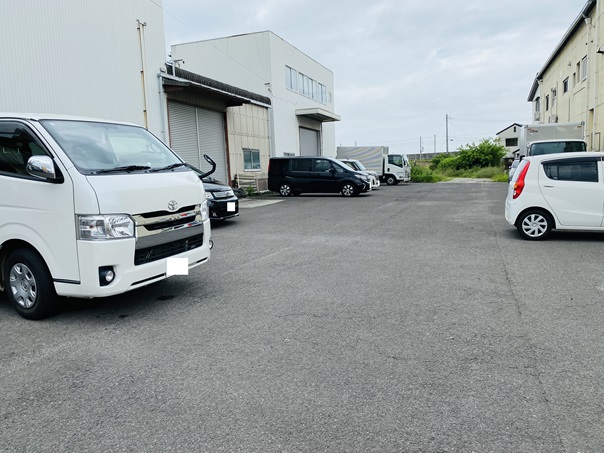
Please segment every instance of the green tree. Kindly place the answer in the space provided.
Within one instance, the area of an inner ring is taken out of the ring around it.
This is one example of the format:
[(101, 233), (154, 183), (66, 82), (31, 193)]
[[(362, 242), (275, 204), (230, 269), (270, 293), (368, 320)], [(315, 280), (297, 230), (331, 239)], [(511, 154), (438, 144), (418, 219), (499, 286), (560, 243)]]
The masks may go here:
[(458, 169), (466, 170), (472, 168), (476, 168), (493, 167), (501, 165), (501, 160), (506, 153), (506, 150), (504, 146), (500, 144), (498, 140), (484, 139), (477, 145), (475, 144), (465, 146), (460, 148), (457, 156), (456, 163)]

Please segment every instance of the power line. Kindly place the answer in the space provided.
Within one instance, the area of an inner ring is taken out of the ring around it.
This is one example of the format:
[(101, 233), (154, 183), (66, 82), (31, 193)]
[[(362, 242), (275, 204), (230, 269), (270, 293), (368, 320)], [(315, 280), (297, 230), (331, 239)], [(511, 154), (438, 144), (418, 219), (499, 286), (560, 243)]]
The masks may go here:
[(213, 43), (204, 39), (204, 37), (197, 32), (180, 19), (157, 3), (153, 0), (148, 0), (152, 3), (159, 8), (166, 14), (167, 14), (185, 27), (190, 31), (201, 39), (201, 40), (206, 42), (212, 46), (217, 50), (223, 54), (228, 58), (246, 70), (257, 77), (262, 81), (266, 81), (266, 77), (258, 74), (237, 60), (232, 57), (217, 46)]

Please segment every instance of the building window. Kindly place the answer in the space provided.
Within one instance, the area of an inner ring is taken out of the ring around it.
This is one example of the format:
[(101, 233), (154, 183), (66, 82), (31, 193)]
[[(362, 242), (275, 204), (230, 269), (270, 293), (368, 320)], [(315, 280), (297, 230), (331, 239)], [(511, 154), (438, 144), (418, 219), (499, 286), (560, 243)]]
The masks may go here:
[(587, 77), (587, 56), (584, 56), (580, 63), (580, 74), (581, 80), (585, 80)]
[(298, 72), (294, 69), (287, 66), (286, 67), (286, 88), (293, 91), (298, 91), (297, 87), (298, 77)]
[(508, 147), (514, 147), (518, 146), (518, 138), (506, 138), (505, 141), (505, 146)]
[(546, 95), (545, 100), (545, 111), (548, 111), (550, 106), (549, 102), (550, 98), (549, 95)]
[(253, 149), (243, 148), (244, 166), (244, 171), (260, 171), (261, 167), (260, 162), (260, 151), (257, 149)]
[(288, 66), (286, 66), (285, 76), (286, 78), (286, 88), (296, 92), (304, 96), (317, 101), (323, 104), (327, 104), (327, 91), (326, 86), (307, 76)]
[(563, 94), (568, 92), (569, 88), (569, 78), (567, 77), (563, 82)]
[(557, 88), (553, 88), (551, 91), (552, 107), (556, 105), (557, 95)]

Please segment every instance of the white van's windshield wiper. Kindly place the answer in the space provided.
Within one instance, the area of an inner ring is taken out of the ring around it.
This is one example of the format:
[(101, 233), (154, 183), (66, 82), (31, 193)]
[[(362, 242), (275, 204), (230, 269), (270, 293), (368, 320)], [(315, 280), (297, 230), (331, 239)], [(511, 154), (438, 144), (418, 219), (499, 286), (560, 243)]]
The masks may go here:
[(152, 167), (148, 166), (134, 165), (128, 165), (130, 166), (125, 166), (108, 169), (96, 170), (91, 173), (94, 174), (98, 174), (118, 172), (128, 172), (137, 171), (148, 170)]
[(176, 163), (164, 167), (158, 168), (151, 170), (152, 172), (156, 172), (170, 170), (183, 166), (187, 166), (189, 164), (183, 163)]

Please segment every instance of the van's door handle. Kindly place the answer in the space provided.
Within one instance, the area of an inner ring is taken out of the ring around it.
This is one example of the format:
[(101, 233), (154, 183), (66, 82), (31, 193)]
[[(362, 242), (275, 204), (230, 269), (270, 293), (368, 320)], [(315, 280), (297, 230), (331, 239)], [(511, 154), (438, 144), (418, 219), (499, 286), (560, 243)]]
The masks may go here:
[(543, 185), (544, 188), (554, 188), (554, 186), (552, 185)]

